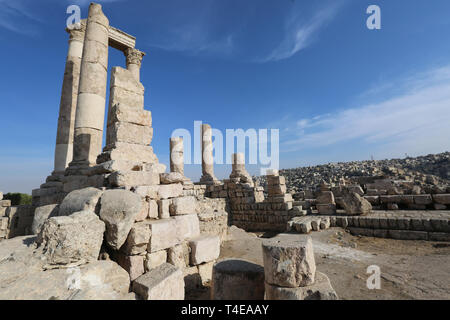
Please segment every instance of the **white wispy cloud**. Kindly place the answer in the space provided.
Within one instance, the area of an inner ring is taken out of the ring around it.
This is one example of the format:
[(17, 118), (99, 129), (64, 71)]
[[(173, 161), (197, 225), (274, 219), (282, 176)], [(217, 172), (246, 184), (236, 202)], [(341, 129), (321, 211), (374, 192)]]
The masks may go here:
[(191, 26), (187, 26), (178, 31), (172, 30), (172, 34), (176, 34), (169, 40), (158, 42), (152, 42), (150, 46), (168, 51), (184, 52), (195, 55), (201, 54), (212, 55), (218, 55), (225, 56), (229, 55), (233, 52), (234, 44), (232, 34), (218, 39), (210, 39), (207, 33), (197, 30), (201, 28)]
[(386, 95), (386, 88), (397, 87), (394, 95), (379, 102), (368, 104), (364, 104), (359, 107), (344, 109), (331, 114), (320, 115), (314, 118), (300, 119), (290, 126), (282, 144), (291, 151), (314, 147), (326, 147), (334, 144), (358, 141), (373, 146), (384, 146), (391, 149), (399, 148), (412, 153), (423, 153), (450, 150), (450, 65), (411, 76), (384, 86), (379, 90), (371, 89), (371, 94)]
[(320, 30), (330, 22), (336, 15), (341, 7), (342, 3), (338, 1), (330, 3), (313, 14), (312, 18), (306, 19), (300, 15), (301, 10), (296, 10), (290, 15), (286, 21), (284, 38), (276, 48), (266, 56), (257, 60), (257, 61), (262, 63), (272, 61), (277, 61), (289, 58), (310, 45), (316, 38)]
[(4, 0), (0, 0), (0, 28), (3, 28), (9, 31), (21, 34), (34, 35), (38, 32), (31, 26), (37, 23), (42, 23), (42, 19), (31, 10), (27, 5), (27, 0), (18, 0), (12, 1)]

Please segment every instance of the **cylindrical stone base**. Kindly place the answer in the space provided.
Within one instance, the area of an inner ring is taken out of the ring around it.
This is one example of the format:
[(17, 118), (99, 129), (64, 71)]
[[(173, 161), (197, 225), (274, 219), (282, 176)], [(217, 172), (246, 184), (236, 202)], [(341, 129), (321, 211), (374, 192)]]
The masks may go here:
[(264, 268), (261, 266), (244, 260), (236, 259), (227, 259), (219, 262), (214, 265), (213, 270), (211, 296), (212, 300), (260, 300), (264, 299)]

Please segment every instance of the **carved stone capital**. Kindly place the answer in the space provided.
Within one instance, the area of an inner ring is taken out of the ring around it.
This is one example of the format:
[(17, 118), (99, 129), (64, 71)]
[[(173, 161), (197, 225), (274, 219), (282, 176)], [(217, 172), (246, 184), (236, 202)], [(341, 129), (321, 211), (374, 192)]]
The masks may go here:
[(66, 29), (70, 36), (70, 40), (74, 40), (82, 42), (84, 41), (85, 34), (86, 28), (86, 20), (84, 19), (77, 24), (74, 24), (67, 28)]
[(137, 49), (133, 48), (127, 48), (124, 52), (124, 53), (126, 57), (126, 61), (127, 69), (129, 65), (132, 64), (138, 65), (139, 69), (141, 66), (142, 60), (143, 58), (146, 54), (143, 52)]

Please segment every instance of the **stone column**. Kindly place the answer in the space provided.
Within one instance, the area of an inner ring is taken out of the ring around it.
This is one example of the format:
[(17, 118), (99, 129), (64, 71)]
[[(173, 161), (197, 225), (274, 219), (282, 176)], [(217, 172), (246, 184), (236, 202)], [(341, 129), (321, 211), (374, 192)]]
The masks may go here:
[(177, 172), (183, 175), (184, 175), (184, 149), (183, 138), (181, 137), (174, 137), (170, 138), (170, 171), (173, 172)]
[(246, 172), (245, 165), (245, 155), (242, 153), (233, 153), (232, 156), (232, 172), (237, 173), (239, 173)]
[(140, 70), (143, 57), (147, 54), (137, 49), (133, 48), (127, 48), (124, 53), (126, 57), (126, 65), (128, 70), (133, 74), (134, 78), (138, 81), (140, 81)]
[(214, 174), (213, 154), (212, 131), (210, 124), (202, 124), (201, 130), (202, 158), (202, 176), (199, 182), (211, 182), (218, 181)]
[(75, 122), (75, 129), (73, 155), (73, 160), (69, 167), (76, 169), (82, 167), (93, 166), (96, 162), (96, 158), (101, 152), (104, 121), (107, 78), (109, 26), (109, 22), (106, 16), (103, 14), (101, 5), (93, 3), (90, 4), (87, 22), (80, 75), (79, 89)]
[(70, 34), (68, 52), (65, 69), (61, 95), (58, 123), (54, 161), (54, 173), (59, 174), (63, 173), (68, 164), (72, 160), (75, 117), (77, 102), (79, 83), (80, 69), (86, 25), (86, 21), (82, 20), (80, 29), (65, 30)]
[(250, 175), (247, 171), (245, 167), (245, 155), (242, 153), (235, 153), (233, 154), (232, 155), (232, 171), (230, 175), (230, 179), (236, 179), (235, 182), (239, 181), (240, 182), (249, 184), (250, 186), (254, 186), (254, 183), (251, 176)]

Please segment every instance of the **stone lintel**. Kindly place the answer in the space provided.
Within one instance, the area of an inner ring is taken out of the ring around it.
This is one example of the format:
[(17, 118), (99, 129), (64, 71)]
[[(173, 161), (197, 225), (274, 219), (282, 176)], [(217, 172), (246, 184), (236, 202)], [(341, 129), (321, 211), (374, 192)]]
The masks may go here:
[(134, 48), (135, 46), (136, 38), (118, 29), (111, 26), (109, 28), (109, 46), (110, 46), (116, 49), (124, 52), (127, 48)]

